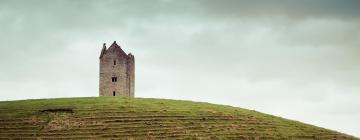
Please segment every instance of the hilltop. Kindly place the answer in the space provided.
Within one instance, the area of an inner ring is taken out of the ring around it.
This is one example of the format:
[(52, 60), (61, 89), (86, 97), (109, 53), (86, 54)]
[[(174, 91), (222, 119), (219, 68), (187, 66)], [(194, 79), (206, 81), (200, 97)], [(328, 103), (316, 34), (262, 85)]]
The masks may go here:
[(296, 121), (285, 119), (251, 110), (228, 106), (199, 102), (159, 99), (134, 98), (120, 97), (87, 97), (85, 98), (74, 98), (44, 99), (13, 101), (6, 101), (0, 102), (0, 139), (11, 139), (15, 138), (30, 139), (53, 139), (57, 138), (62, 139), (190, 139), (265, 139), (358, 139), (348, 135)]

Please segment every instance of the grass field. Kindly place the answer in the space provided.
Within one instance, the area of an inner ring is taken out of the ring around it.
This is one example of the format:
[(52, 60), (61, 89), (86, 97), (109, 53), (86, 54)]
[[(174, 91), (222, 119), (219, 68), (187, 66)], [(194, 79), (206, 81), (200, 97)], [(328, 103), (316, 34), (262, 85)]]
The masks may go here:
[(88, 97), (84, 98), (73, 98), (45, 99), (14, 101), (6, 101), (0, 102), (0, 139), (237, 139), (247, 139), (251, 140), (272, 139), (299, 139), (303, 140), (312, 139), (336, 140), (349, 139), (357, 139), (357, 138), (326, 129), (254, 111), (234, 107), (198, 102), (158, 99), (115, 97)]

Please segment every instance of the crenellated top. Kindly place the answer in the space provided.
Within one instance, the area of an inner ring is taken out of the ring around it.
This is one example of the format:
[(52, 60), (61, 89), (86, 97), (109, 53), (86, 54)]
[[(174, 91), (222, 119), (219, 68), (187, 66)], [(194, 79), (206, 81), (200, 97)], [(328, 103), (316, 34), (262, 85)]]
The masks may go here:
[(103, 47), (101, 51), (101, 53), (99, 58), (101, 59), (105, 53), (107, 48), (106, 47), (106, 42), (105, 44), (104, 42)]
[(99, 58), (102, 59), (102, 57), (106, 54), (116, 54), (117, 56), (121, 56), (132, 59), (135, 57), (131, 54), (132, 53), (126, 54), (116, 42), (117, 41), (114, 41), (111, 46), (107, 49), (105, 42), (103, 45), (103, 49), (102, 47), (101, 53)]

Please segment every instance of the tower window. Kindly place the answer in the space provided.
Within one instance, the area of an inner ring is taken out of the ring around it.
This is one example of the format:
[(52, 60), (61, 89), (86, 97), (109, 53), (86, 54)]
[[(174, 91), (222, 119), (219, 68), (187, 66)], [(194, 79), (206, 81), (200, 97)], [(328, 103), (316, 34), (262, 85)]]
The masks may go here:
[(117, 77), (112, 77), (112, 82), (117, 82)]
[(116, 93), (117, 92), (113, 91), (113, 96), (117, 95), (116, 94)]
[(115, 61), (114, 59), (113, 64), (116, 65), (116, 60)]

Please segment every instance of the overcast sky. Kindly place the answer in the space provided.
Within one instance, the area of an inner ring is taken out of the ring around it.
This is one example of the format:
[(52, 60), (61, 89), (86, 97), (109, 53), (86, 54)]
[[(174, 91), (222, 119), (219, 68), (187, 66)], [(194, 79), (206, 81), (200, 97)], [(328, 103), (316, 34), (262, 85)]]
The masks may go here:
[(10, 1), (0, 0), (0, 100), (10, 100), (44, 98), (73, 97), (98, 96), (99, 66), (99, 57), (103, 42), (109, 45), (116, 40), (125, 52), (134, 54), (136, 63), (136, 97), (178, 99), (198, 101), (229, 105), (251, 109), (328, 128), (360, 137), (360, 1), (354, 0), (233, 0), (122, 0), (115, 1), (55, 0), (14, 0)]

